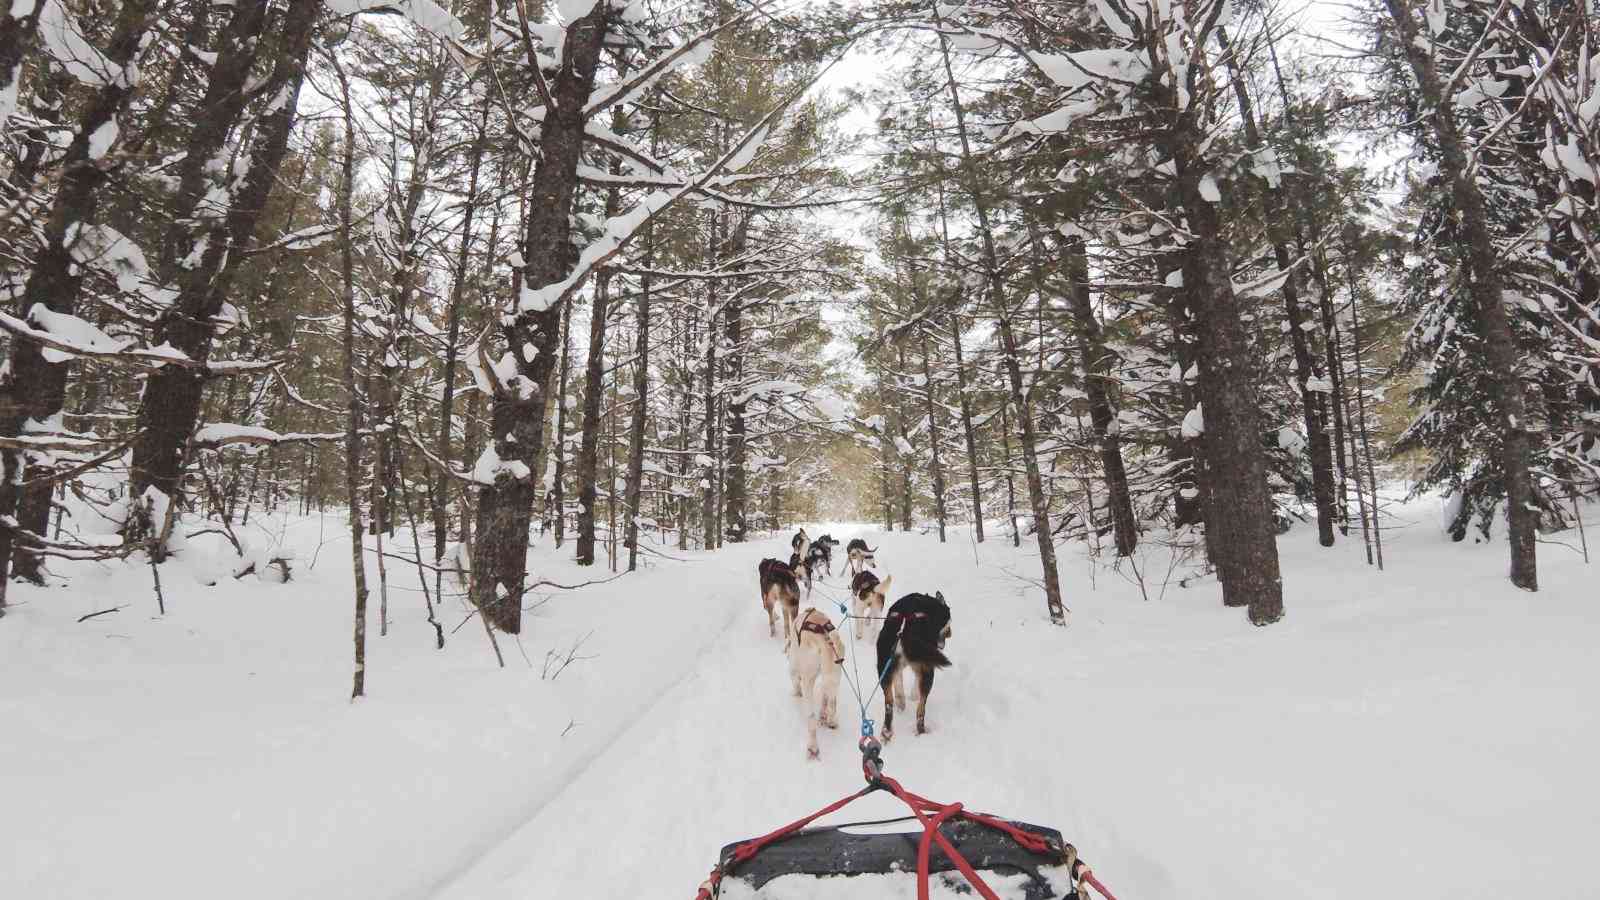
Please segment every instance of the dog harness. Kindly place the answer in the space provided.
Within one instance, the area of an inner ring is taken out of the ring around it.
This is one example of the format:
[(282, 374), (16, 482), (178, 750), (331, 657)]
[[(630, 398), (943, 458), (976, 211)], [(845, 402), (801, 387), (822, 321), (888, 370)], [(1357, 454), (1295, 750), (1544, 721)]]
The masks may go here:
[[(809, 619), (809, 618), (800, 625), (800, 631), (807, 631), (821, 635), (825, 638), (832, 632), (836, 630), (835, 626), (830, 622), (819, 624)], [(844, 658), (836, 658), (835, 663), (840, 665), (844, 662)]]

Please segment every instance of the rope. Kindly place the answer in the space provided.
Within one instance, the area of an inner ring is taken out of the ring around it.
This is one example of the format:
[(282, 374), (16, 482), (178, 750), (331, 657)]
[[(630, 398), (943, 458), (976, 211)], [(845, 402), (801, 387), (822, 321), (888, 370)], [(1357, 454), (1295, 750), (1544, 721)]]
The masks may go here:
[[(1024, 849), (1042, 856), (1058, 851), (1043, 837), (991, 816), (966, 810), (961, 802), (942, 804), (906, 790), (896, 779), (879, 773), (873, 779), (873, 769), (863, 766), (870, 780), (867, 786), (811, 814), (762, 836), (745, 841), (734, 848), (727, 861), (729, 871), (753, 858), (768, 846), (795, 833), (817, 819), (838, 810), (861, 797), (878, 790), (887, 790), (904, 802), (924, 829), (918, 846), (917, 865), (917, 900), (929, 900), (930, 850), (935, 843), (978, 894), (986, 900), (1001, 900), (938, 826), (953, 818), (964, 818), (1004, 833)], [(724, 866), (719, 862), (699, 889), (694, 900), (711, 900), (716, 894), (724, 874)], [(1076, 880), (1091, 885), (1108, 900), (1117, 900), (1080, 860), (1076, 860), (1072, 874)], [(876, 740), (865, 737), (862, 741), (864, 758), (871, 761), (877, 748)]]

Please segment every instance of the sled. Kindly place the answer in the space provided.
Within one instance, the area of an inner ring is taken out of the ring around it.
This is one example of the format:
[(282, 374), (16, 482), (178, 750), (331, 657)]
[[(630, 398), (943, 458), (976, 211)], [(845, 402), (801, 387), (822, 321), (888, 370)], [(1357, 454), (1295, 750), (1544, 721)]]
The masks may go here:
[[(765, 835), (724, 845), (709, 878), (701, 885), (695, 900), (878, 900), (980, 896), (986, 900), (1088, 900), (1091, 885), (1108, 900), (1115, 900), (1078, 856), (1075, 848), (1055, 829), (965, 810), (961, 803), (943, 804), (915, 795), (882, 772), (881, 747), (870, 734), (860, 739), (866, 787), (800, 820)], [(890, 792), (907, 804), (912, 814), (903, 818), (812, 827), (811, 823), (876, 790)]]

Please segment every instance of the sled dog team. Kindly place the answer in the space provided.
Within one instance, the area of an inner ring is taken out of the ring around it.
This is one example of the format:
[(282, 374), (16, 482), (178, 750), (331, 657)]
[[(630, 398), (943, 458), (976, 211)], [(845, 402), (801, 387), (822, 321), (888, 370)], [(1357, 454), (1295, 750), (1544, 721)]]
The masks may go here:
[[(852, 615), (857, 640), (872, 634), (876, 642), (876, 669), (884, 694), (883, 741), (892, 739), (894, 709), (904, 710), (910, 690), (901, 685), (903, 672), (915, 679), (917, 701), (917, 734), (925, 733), (925, 710), (936, 670), (951, 664), (942, 649), (951, 632), (951, 612), (943, 594), (907, 593), (884, 611), (892, 575), (880, 580), (870, 569), (876, 569), (875, 550), (857, 537), (847, 545), (847, 570), (851, 575)], [(801, 697), (807, 716), (807, 755), (818, 758), (817, 725), (837, 728), (838, 687), (845, 658), (845, 642), (829, 616), (813, 606), (800, 611), (801, 587), (809, 600), (815, 580), (831, 574), (832, 553), (841, 542), (825, 534), (812, 541), (803, 528), (791, 539), (793, 553), (788, 563), (768, 557), (759, 563), (761, 602), (768, 615), (769, 635), (776, 637), (778, 609), (783, 619), (784, 646), (794, 696)]]

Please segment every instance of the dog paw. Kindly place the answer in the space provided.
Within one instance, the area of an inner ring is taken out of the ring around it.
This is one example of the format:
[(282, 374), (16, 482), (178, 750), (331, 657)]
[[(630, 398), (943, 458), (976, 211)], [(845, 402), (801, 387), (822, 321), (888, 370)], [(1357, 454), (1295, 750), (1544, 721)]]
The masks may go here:
[(923, 723), (919, 722), (917, 725), (915, 733), (920, 736), (927, 733), (927, 728)]
[(807, 758), (813, 760), (820, 760), (820, 753), (818, 748), (814, 747), (807, 748)]

